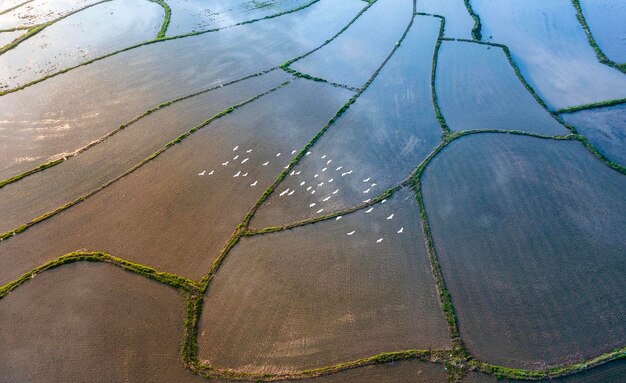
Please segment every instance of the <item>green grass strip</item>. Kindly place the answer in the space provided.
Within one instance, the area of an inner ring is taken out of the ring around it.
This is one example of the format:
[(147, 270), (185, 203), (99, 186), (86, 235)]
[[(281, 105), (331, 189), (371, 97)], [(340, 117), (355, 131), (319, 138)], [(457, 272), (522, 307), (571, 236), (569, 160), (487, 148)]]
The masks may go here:
[(436, 91), (436, 76), (438, 61), (439, 53), (445, 29), (445, 19), (443, 16), (435, 15), (431, 15), (432, 17), (436, 17), (440, 19), (440, 28), (438, 37), (436, 42), (432, 61), (431, 72), (431, 91), (432, 101), (436, 117), (443, 131), (444, 136), (448, 136), (451, 132), (449, 127), (446, 122), (445, 118), (441, 112)]
[(598, 59), (601, 63), (612, 67), (626, 74), (626, 64), (619, 64), (608, 58), (601, 49), (594, 38), (590, 28), (587, 23), (583, 13), (581, 5), (579, 0), (571, 0), (572, 4), (576, 11), (576, 15), (579, 23), (587, 36), (588, 41), (590, 45), (594, 50)]
[(157, 4), (161, 6), (164, 10), (164, 17), (162, 25), (159, 31), (156, 36), (156, 39), (161, 39), (165, 37), (171, 18), (171, 14), (172, 12), (170, 6), (163, 0), (147, 0), (149, 1)]
[[(26, 33), (22, 35), (0, 48), (0, 55), (1, 55), (12, 49), (16, 47), (24, 41), (32, 37), (40, 32), (44, 29), (70, 16), (87, 9), (103, 3), (113, 1), (111, 0), (102, 0), (97, 2), (75, 10), (64, 15), (56, 19), (40, 24), (28, 28)], [(0, 94), (1, 95), (8, 91), (2, 91)]]
[(465, 5), (468, 12), (474, 21), (474, 24), (471, 32), (473, 40), (474, 39), (480, 41), (482, 38), (482, 26), (480, 18), (478, 14), (474, 12), (474, 11), (471, 5), (470, 0), (464, 0)]
[(147, 266), (135, 263), (101, 252), (83, 252), (79, 251), (66, 254), (54, 260), (48, 262), (19, 277), (18, 279), (0, 287), (0, 299), (15, 289), (44, 271), (50, 270), (66, 264), (78, 262), (105, 262), (120, 267), (125, 270), (132, 272), (168, 285), (177, 289), (188, 291), (196, 291), (199, 286), (193, 281), (184, 277), (165, 272), (161, 272)]
[(322, 78), (318, 77), (312, 76), (308, 74), (300, 72), (288, 67), (281, 66), (280, 68), (286, 72), (294, 76), (294, 77), (301, 78), (317, 82), (325, 83), (335, 87), (341, 88), (353, 91), (358, 91), (358, 89), (348, 85), (332, 82)]
[(127, 176), (144, 165), (160, 155), (171, 147), (179, 143), (192, 134), (208, 125), (212, 122), (226, 115), (231, 113), (237, 109), (262, 97), (274, 91), (287, 85), (291, 81), (286, 81), (273, 88), (232, 106), (217, 114), (192, 128), (188, 131), (168, 143), (163, 147), (128, 170), (122, 174), (107, 182), (101, 186), (82, 196), (50, 212), (46, 213), (19, 227), (11, 231), (0, 234), (0, 241), (4, 240), (15, 235), (23, 232), (34, 225), (43, 221), (81, 202), (104, 189), (122, 178)]
[(571, 113), (584, 110), (602, 108), (614, 106), (619, 105), (626, 103), (626, 97), (621, 99), (616, 99), (587, 104), (576, 106), (569, 107), (557, 110), (555, 113), (560, 114), (567, 113)]

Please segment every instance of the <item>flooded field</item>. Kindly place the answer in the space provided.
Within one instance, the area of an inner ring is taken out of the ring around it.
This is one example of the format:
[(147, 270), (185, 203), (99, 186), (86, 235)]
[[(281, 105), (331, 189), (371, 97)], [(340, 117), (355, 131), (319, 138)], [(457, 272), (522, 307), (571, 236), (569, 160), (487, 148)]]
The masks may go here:
[(590, 28), (595, 40), (608, 58), (618, 63), (626, 63), (626, 22), (626, 3), (619, 0), (581, 0), (580, 2), (584, 17)]
[(624, 344), (626, 337), (623, 319), (626, 314), (626, 295), (622, 286), (626, 265), (623, 261), (623, 250), (626, 246), (626, 193), (626, 177), (607, 167), (589, 153), (577, 142), (558, 142), (528, 137), (486, 134), (465, 137), (447, 147), (425, 171), (423, 182), (424, 199), (443, 273), (457, 311), (461, 334), (469, 350), (480, 360), (517, 368), (538, 368), (575, 362), (608, 352)]
[[(8, 149), (0, 151), (0, 179), (8, 178), (76, 150), (161, 103), (268, 69), (316, 47), (335, 34), (350, 21), (363, 5), (362, 1), (348, 1), (335, 4), (329, 0), (322, 0), (299, 12), (217, 32), (143, 46), (76, 69), (20, 91), (0, 97), (0, 129), (4, 133), (3, 144)], [(36, 138), (42, 135), (41, 130), (51, 133), (44, 146)], [(305, 38), (313, 31), (317, 32), (310, 38)]]
[(171, 0), (167, 2), (173, 11), (167, 35), (172, 36), (211, 29), (222, 28), (234, 25), (238, 23), (261, 18), (296, 9), (309, 3), (313, 0), (226, 0), (208, 2), (200, 0)]
[(605, 156), (611, 160), (626, 166), (626, 105), (619, 105), (617, 106), (597, 109), (585, 110), (569, 114), (563, 114), (561, 117), (568, 123), (576, 127), (577, 130), (591, 141), (596, 148)]
[(425, 0), (416, 2), (417, 6), (417, 12), (433, 14), (443, 16), (446, 22), (444, 35), (447, 37), (470, 39), (472, 38), (471, 32), (474, 22), (463, 2), (458, 0)]
[(626, 6), (611, 0), (0, 0), (0, 382), (125, 382), (454, 383), (537, 382), (576, 383), (625, 383), (626, 327), (626, 32), (622, 21)]
[(492, 46), (461, 42), (446, 42), (442, 44), (439, 54), (436, 81), (437, 95), (441, 109), (451, 130), (457, 131), (466, 130), (516, 130), (548, 135), (567, 134), (568, 130), (549, 115), (524, 87), (517, 77), (502, 49)]
[(119, 49), (154, 38), (160, 28), (163, 16), (163, 9), (155, 3), (145, 4), (146, 0), (113, 0), (89, 8), (71, 15), (48, 27), (24, 41), (14, 48), (0, 55), (0, 90), (15, 88), (65, 68), (70, 67)]
[(417, 16), (412, 27), (403, 43), (383, 68), (372, 84), (338, 120), (295, 168), (260, 210), (253, 220), (252, 225), (257, 228), (288, 223), (317, 216), (360, 204), (375, 197), (388, 188), (395, 186), (408, 176), (439, 142), (442, 132), (434, 113), (431, 96), (430, 82), (432, 54), (439, 29), (438, 19)]
[(391, 350), (444, 348), (449, 342), (445, 320), (440, 309), (421, 231), (414, 193), (402, 190), (385, 202), (343, 217), (278, 233), (244, 239), (228, 256), (209, 287), (200, 321), (199, 356), (213, 366), (248, 371), (274, 372), (300, 370), (353, 360)]
[(472, 0), (472, 5), (481, 18), (484, 38), (490, 41), (507, 45), (526, 80), (530, 83), (549, 106), (555, 109), (596, 102), (608, 99), (617, 99), (626, 97), (626, 77), (617, 70), (600, 63), (584, 32), (576, 18), (575, 10), (570, 0), (552, 0), (547, 2), (540, 0)]
[[(3, 330), (0, 334), (0, 382), (92, 381), (99, 382), (148, 380), (152, 382), (203, 382), (185, 368), (178, 354), (183, 330), (183, 298), (176, 290), (107, 264), (84, 264), (67, 265), (45, 272), (16, 291), (0, 300), (0, 325)], [(26, 307), (22, 302), (30, 302)]]
[[(292, 158), (291, 152), (302, 148), (350, 96), (350, 92), (323, 84), (298, 80), (218, 120), (172, 147), (161, 155), (87, 200), (33, 227), (23, 234), (0, 244), (0, 283), (7, 283), (29, 270), (66, 253), (83, 248), (92, 251), (101, 251), (162, 270), (198, 279), (208, 272), (211, 264), (246, 213)], [(67, 230), (75, 234), (71, 236), (62, 236)]]

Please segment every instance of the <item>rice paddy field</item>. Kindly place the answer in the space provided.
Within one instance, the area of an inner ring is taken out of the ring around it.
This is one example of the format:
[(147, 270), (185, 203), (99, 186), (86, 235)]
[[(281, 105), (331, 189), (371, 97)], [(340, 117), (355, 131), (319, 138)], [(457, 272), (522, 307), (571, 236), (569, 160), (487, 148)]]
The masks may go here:
[(116, 382), (491, 383), (499, 382), (626, 383), (626, 6), (613, 0), (0, 0), (0, 382)]

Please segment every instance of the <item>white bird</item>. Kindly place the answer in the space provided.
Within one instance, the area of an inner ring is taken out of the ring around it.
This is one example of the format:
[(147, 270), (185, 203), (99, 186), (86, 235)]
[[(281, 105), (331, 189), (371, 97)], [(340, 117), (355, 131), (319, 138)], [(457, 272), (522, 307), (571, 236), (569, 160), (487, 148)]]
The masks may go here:
[(330, 183), (334, 182), (334, 178), (332, 178), (327, 182)]
[(341, 174), (342, 177), (348, 174), (349, 173), (345, 172)]
[(370, 181), (371, 177), (367, 177), (369, 178), (363, 180), (364, 183)]
[(290, 196), (296, 191), (294, 190), (293, 190), (286, 195)]
[(247, 171), (246, 173), (242, 174), (243, 177), (247, 177), (248, 173)]
[(308, 186), (306, 190), (306, 191), (310, 191), (310, 190), (312, 187), (313, 186)]
[(322, 172), (325, 172), (327, 169), (327, 167), (324, 167), (322, 170)]
[(204, 176), (206, 172), (206, 171), (207, 170), (203, 171), (200, 173), (197, 174), (200, 176)]
[(329, 196), (325, 198), (321, 201), (325, 202), (328, 201), (331, 197), (332, 196)]
[(343, 167), (344, 166), (340, 166), (336, 168), (336, 171), (338, 171), (342, 169)]
[(394, 214), (392, 214), (385, 219), (389, 220), (393, 219)]
[(317, 206), (316, 205), (316, 203), (312, 203), (308, 206), (311, 207)]
[(230, 161), (225, 161), (227, 162), (222, 163), (222, 166), (227, 166), (229, 162)]
[(241, 172), (242, 171), (238, 171), (233, 177), (233, 178), (238, 177), (240, 176)]
[(307, 182), (304, 181), (303, 180), (300, 184), (300, 186), (302, 186)]
[(378, 185), (375, 183), (373, 183), (373, 185), (372, 183), (370, 187), (374, 187)]
[(373, 207), (370, 207), (369, 209), (364, 212), (366, 213), (370, 213), (373, 209)]
[(280, 152), (276, 154), (276, 157), (278, 157), (282, 154)]
[(347, 174), (352, 174), (353, 172), (353, 170), (349, 170), (351, 171), (347, 172)]
[(315, 194), (316, 190), (312, 190), (311, 193), (312, 195)]
[(266, 166), (269, 164), (269, 161), (266, 162), (261, 165)]
[(233, 151), (234, 151), (238, 150), (239, 146), (235, 146), (233, 149)]
[(323, 207), (322, 209), (320, 209), (315, 213), (318, 214), (319, 214), (324, 211)]
[(356, 231), (352, 231), (346, 234), (349, 236), (350, 236), (354, 234), (355, 232)]
[(291, 153), (291, 155), (295, 154), (296, 152), (296, 150), (293, 150)]
[(363, 194), (365, 194), (369, 193), (370, 189), (369, 188), (365, 190), (364, 189)]
[(376, 243), (381, 243), (383, 240), (383, 238), (381, 238), (377, 240)]
[(288, 166), (284, 166), (284, 169), (288, 169), (289, 166), (287, 165)]
[(212, 175), (214, 172), (214, 170), (211, 170), (211, 173), (210, 171), (208, 175)]
[(384, 198), (381, 202), (381, 204), (383, 204), (388, 200), (385, 199)]
[(322, 159), (326, 158), (326, 155), (322, 155), (324, 156), (321, 156), (321, 160)]
[(300, 171), (299, 171), (294, 174), (298, 175), (302, 172)]
[(401, 227), (397, 232), (399, 234), (403, 233), (403, 229), (405, 228)]
[(289, 188), (287, 189), (282, 192), (281, 192), (279, 196), (283, 196), (284, 194), (288, 193), (290, 189)]
[(311, 153), (309, 150), (305, 155), (307, 156), (311, 154)]
[(314, 177), (315, 178), (319, 177), (319, 174), (315, 174)]
[(291, 171), (290, 176), (292, 176), (296, 173), (295, 172), (293, 169), (292, 172)]
[(326, 164), (327, 165), (329, 165), (332, 161), (332, 159), (331, 159), (327, 161)]
[(243, 159), (241, 163), (243, 164), (249, 160), (249, 158), (244, 158), (246, 159)]
[(256, 186), (258, 182), (256, 179), (252, 184), (250, 184), (251, 187)]
[(371, 201), (371, 199), (367, 199), (363, 201), (363, 203), (367, 203)]
[(236, 155), (233, 159), (233, 160), (237, 160), (239, 156), (240, 155)]
[(322, 182), (317, 185), (319, 187), (320, 187), (324, 185), (324, 182)]
[(252, 149), (250, 149), (245, 152), (247, 153), (251, 153), (252, 151)]
[(336, 189), (336, 190), (331, 193), (334, 194), (338, 194), (336, 193), (340, 190), (338, 189)]
[(340, 220), (342, 217), (343, 216), (338, 216), (337, 215), (336, 220)]

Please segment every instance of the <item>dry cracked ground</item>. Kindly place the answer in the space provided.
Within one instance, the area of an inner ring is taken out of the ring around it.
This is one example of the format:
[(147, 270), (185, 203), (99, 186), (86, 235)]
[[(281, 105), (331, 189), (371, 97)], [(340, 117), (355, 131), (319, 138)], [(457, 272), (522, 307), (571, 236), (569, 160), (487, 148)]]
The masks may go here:
[(626, 382), (626, 4), (619, 0), (0, 0), (0, 382), (191, 382), (272, 381), (324, 383), (548, 381), (562, 383)]

